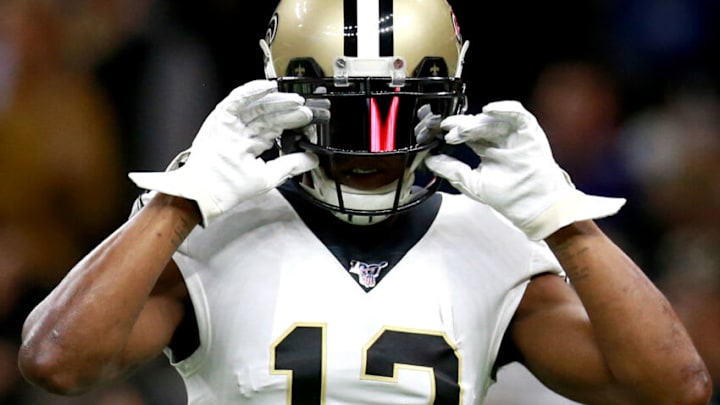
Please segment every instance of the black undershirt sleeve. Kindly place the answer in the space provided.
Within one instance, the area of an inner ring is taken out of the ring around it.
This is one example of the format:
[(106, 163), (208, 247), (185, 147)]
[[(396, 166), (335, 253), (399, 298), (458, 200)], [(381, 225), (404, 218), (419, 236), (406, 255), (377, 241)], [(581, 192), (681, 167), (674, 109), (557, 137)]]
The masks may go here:
[(512, 338), (510, 328), (505, 331), (496, 360), (491, 371), (491, 377), (493, 380), (497, 380), (497, 371), (504, 366), (513, 362), (522, 362), (523, 357), (520, 351), (519, 351)]
[(199, 333), (195, 311), (192, 303), (190, 297), (186, 297), (183, 303), (184, 307), (184, 316), (174, 333), (170, 343), (168, 346), (172, 351), (172, 362), (178, 362), (186, 359), (192, 355), (200, 346)]

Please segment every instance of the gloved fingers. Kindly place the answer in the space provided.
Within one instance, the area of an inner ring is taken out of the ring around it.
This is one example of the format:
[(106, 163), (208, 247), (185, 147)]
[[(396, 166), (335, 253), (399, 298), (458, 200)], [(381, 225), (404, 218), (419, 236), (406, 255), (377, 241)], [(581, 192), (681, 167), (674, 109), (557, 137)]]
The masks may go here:
[(305, 101), (305, 105), (310, 108), (329, 109), (331, 106), (331, 102), (329, 99), (325, 98), (309, 98)]
[(309, 108), (313, 115), (312, 123), (329, 123), (331, 116), (330, 107), (331, 109), (331, 103), (329, 99), (325, 98), (310, 98), (305, 100), (305, 106)]
[(498, 101), (489, 103), (483, 106), (482, 112), (485, 113), (512, 114), (517, 114), (524, 115), (529, 113), (520, 102), (512, 100), (506, 100), (502, 101)]
[(241, 151), (245, 151), (254, 156), (258, 156), (275, 146), (275, 141), (281, 134), (283, 130), (277, 129), (262, 129), (255, 134), (254, 136), (243, 139), (239, 139), (233, 147)]
[(429, 104), (424, 104), (417, 110), (417, 115), (420, 121), (414, 128), (416, 143), (421, 144), (427, 144), (441, 134), (440, 122), (443, 120), (440, 114), (433, 114)]
[(218, 108), (221, 110), (226, 111), (235, 116), (249, 104), (269, 94), (277, 91), (277, 82), (268, 80), (254, 80), (237, 87), (231, 91), (229, 95), (218, 104)]
[(480, 178), (479, 170), (474, 170), (467, 164), (453, 157), (442, 154), (428, 156), (424, 161), (425, 165), (432, 171), (440, 177), (444, 178), (454, 187), (466, 195), (480, 202), (484, 202), (481, 195)]
[(319, 160), (317, 156), (308, 152), (299, 152), (280, 156), (266, 163), (265, 176), (268, 187), (274, 187), (280, 184), (284, 181), (289, 178), (311, 170), (318, 166)]
[(463, 162), (458, 159), (445, 154), (439, 154), (435, 155), (431, 155), (425, 158), (424, 163), (428, 169), (429, 169), (439, 176), (451, 182), (457, 181), (466, 176), (467, 175), (461, 173), (473, 171), (472, 170), (469, 165)]
[(441, 128), (447, 132), (444, 137), (445, 141), (449, 144), (454, 144), (478, 142), (485, 142), (489, 144), (500, 144), (514, 129), (512, 123), (503, 117), (494, 117), (487, 114), (483, 113), (475, 115), (456, 115), (445, 118), (441, 123)]
[(304, 98), (298, 94), (292, 93), (282, 93), (274, 92), (265, 95), (261, 98), (255, 100), (236, 112), (237, 116), (241, 122), (248, 124), (265, 115), (280, 111), (294, 109), (304, 104)]
[(545, 159), (553, 160), (551, 147), (547, 136), (534, 115), (525, 109), (519, 102), (513, 101), (501, 101), (486, 105), (483, 109), (483, 114), (499, 121), (507, 122), (509, 126), (504, 135), (500, 129), (495, 135), (494, 143), (501, 147), (506, 148), (510, 147), (517, 149), (534, 150), (533, 155), (537, 157), (544, 156)]
[(417, 111), (417, 117), (421, 120), (423, 120), (427, 116), (432, 114), (432, 110), (430, 105), (428, 104), (423, 104)]
[(483, 114), (508, 123), (512, 125), (512, 130), (516, 132), (525, 132), (529, 134), (544, 134), (535, 116), (531, 113), (519, 102), (510, 100), (508, 101), (500, 101), (487, 104), (483, 108)]
[(253, 120), (247, 123), (247, 127), (250, 132), (256, 136), (260, 136), (266, 139), (270, 139), (266, 134), (273, 133), (277, 134), (271, 138), (278, 136), (284, 129), (291, 129), (300, 128), (310, 124), (313, 118), (313, 113), (308, 107), (302, 106), (296, 106), (291, 108), (287, 108), (282, 110), (272, 111), (257, 117)]
[(258, 117), (247, 125), (236, 123), (229, 125), (213, 125), (202, 129), (193, 143), (193, 148), (196, 152), (209, 150), (212, 155), (214, 150), (224, 150), (228, 152), (233, 150), (244, 151), (256, 156), (273, 147), (276, 139), (281, 135), (284, 129), (297, 128), (307, 126), (312, 118), (312, 113), (309, 108), (302, 106), (296, 106), (291, 109), (271, 112)]

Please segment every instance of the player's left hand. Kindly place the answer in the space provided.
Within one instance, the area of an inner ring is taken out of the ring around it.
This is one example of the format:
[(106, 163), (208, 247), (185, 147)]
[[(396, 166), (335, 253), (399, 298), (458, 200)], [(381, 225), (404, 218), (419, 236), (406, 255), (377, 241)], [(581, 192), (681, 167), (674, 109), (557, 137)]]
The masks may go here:
[(440, 136), (442, 131), (440, 125), (442, 118), (442, 115), (433, 113), (429, 104), (424, 104), (417, 110), (417, 116), (420, 121), (414, 128), (416, 143), (421, 145), (429, 143), (439, 136)]
[(444, 138), (447, 144), (465, 143), (481, 157), (481, 163), (474, 169), (458, 159), (442, 154), (428, 156), (424, 162), (428, 168), (448, 181), (464, 194), (476, 200), (489, 205), (506, 217), (532, 240), (542, 240), (560, 228), (576, 221), (599, 218), (615, 214), (625, 204), (625, 199), (594, 196), (588, 195), (576, 189), (567, 173), (555, 162), (547, 137), (534, 116), (516, 101), (501, 101), (486, 105), (481, 114), (449, 116), (441, 122), (441, 128), (447, 132)]

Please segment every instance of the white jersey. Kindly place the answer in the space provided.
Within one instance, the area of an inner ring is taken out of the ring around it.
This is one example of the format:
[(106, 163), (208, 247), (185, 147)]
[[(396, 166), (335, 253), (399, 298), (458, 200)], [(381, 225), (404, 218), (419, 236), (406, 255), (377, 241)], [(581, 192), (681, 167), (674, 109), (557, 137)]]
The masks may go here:
[[(248, 404), (257, 405), (298, 404), (306, 405), (389, 404), (481, 404), (492, 381), (491, 372), (503, 335), (532, 275), (544, 272), (562, 273), (558, 263), (545, 244), (532, 242), (490, 208), (460, 195), (443, 194), (439, 212), (414, 244), (392, 239), (377, 255), (357, 258), (352, 250), (340, 259), (327, 247), (332, 244), (313, 233), (279, 191), (274, 191), (240, 205), (224, 220), (193, 231), (174, 257), (184, 276), (196, 314), (200, 335), (200, 347), (189, 358), (173, 364), (185, 381), (190, 405)], [(384, 254), (395, 255), (395, 260), (382, 260)]]

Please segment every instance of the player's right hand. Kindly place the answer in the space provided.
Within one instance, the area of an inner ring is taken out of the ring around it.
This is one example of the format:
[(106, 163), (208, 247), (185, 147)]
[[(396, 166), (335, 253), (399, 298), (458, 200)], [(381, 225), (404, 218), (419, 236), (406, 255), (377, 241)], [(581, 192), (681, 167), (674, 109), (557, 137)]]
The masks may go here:
[(312, 111), (304, 105), (304, 98), (296, 94), (277, 92), (277, 82), (266, 80), (254, 80), (234, 89), (206, 118), (190, 148), (178, 155), (165, 172), (131, 172), (128, 177), (139, 187), (196, 201), (202, 215), (202, 225), (206, 226), (221, 215), (242, 201), (267, 192), (291, 177), (315, 168), (318, 163), (317, 157), (311, 153), (301, 152), (284, 155), (267, 162), (258, 157), (262, 153), (274, 146), (274, 141), (285, 129), (300, 128), (309, 124), (313, 116)]

